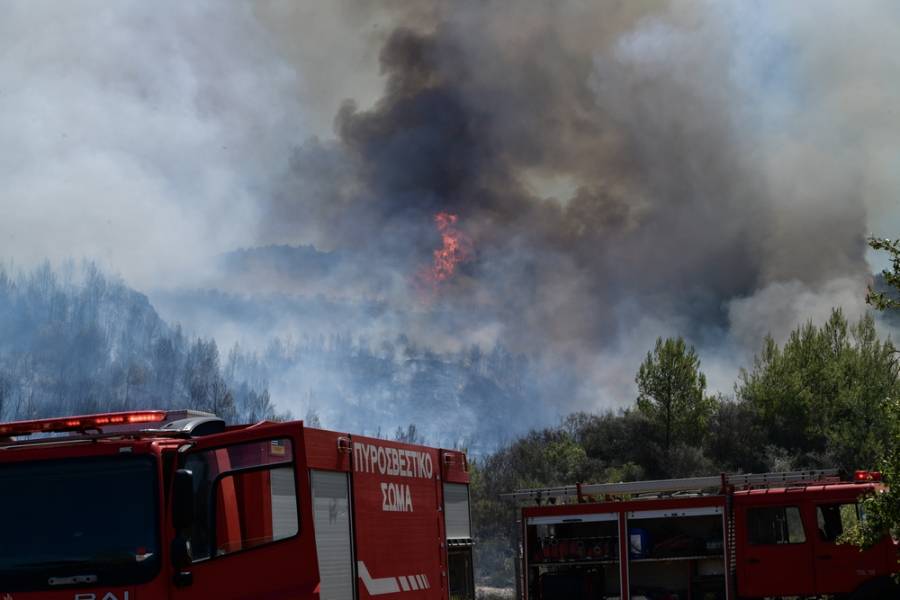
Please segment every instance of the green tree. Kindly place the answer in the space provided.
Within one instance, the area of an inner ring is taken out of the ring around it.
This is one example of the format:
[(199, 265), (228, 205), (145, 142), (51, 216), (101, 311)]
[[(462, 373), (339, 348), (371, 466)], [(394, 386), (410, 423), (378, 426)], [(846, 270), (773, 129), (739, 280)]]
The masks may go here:
[[(886, 287), (896, 293), (900, 291), (900, 239), (875, 238), (873, 237), (868, 240), (869, 245), (873, 250), (888, 252), (891, 268), (883, 270), (881, 274)], [(900, 299), (886, 291), (878, 291), (870, 284), (866, 298), (867, 303), (880, 310), (896, 309), (900, 307)]]
[(705, 397), (706, 377), (700, 370), (700, 360), (693, 346), (688, 347), (683, 339), (679, 338), (658, 338), (654, 350), (648, 353), (636, 376), (638, 388), (637, 410), (654, 424), (661, 433), (665, 461), (670, 463), (673, 445), (689, 439), (696, 442), (702, 442), (703, 437), (697, 434), (705, 431), (707, 420), (714, 410), (715, 400)]
[(706, 454), (715, 466), (715, 470), (730, 472), (764, 472), (772, 469), (765, 433), (754, 416), (749, 404), (718, 395), (714, 412), (709, 419), (707, 440), (705, 446)]
[[(865, 547), (873, 544), (879, 540), (885, 531), (890, 531), (896, 535), (900, 532), (900, 396), (895, 388), (887, 397), (885, 407), (887, 433), (880, 469), (887, 487), (884, 492), (870, 496), (862, 502), (866, 517), (857, 528), (847, 533), (846, 539)], [(869, 304), (882, 311), (895, 311), (900, 305), (896, 295), (900, 290), (900, 240), (871, 238), (867, 241), (873, 249), (887, 252), (891, 263), (891, 268), (882, 272), (883, 280), (893, 295), (887, 291), (876, 291), (870, 286), (866, 299)]]
[(835, 309), (826, 323), (819, 327), (810, 322), (793, 330), (782, 348), (769, 336), (762, 351), (755, 359), (752, 370), (741, 372), (737, 393), (771, 446), (783, 449), (796, 458), (798, 467), (836, 464), (847, 470), (872, 467), (884, 453), (887, 436), (887, 400), (896, 390), (897, 378), (893, 344), (878, 338), (873, 317), (867, 314), (851, 327), (840, 309)]
[(898, 365), (894, 358), (896, 350), (890, 341), (881, 341), (876, 334), (874, 318), (867, 314), (850, 330), (850, 347), (843, 355), (834, 375), (835, 400), (830, 407), (825, 432), (828, 442), (828, 452), (835, 462), (846, 470), (875, 467), (889, 449), (893, 425), (891, 399), (896, 396), (898, 383)]
[(494, 453), (479, 460), (473, 459), (470, 470), (472, 515), (475, 531), (476, 570), (479, 582), (488, 585), (505, 585), (512, 581), (514, 572), (513, 551), (517, 530), (513, 504), (500, 496), (520, 488), (532, 488), (601, 480), (597, 474), (592, 472), (584, 450), (571, 433), (560, 428), (549, 428), (539, 431), (533, 431)]

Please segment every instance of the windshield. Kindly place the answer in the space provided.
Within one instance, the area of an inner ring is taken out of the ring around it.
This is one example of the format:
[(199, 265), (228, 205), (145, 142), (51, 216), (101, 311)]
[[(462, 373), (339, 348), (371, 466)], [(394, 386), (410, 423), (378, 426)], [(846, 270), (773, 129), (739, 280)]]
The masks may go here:
[(23, 463), (0, 464), (0, 592), (56, 589), (85, 584), (129, 585), (150, 580), (159, 569), (158, 510), (155, 461), (147, 456), (120, 455), (111, 457), (97, 457)]

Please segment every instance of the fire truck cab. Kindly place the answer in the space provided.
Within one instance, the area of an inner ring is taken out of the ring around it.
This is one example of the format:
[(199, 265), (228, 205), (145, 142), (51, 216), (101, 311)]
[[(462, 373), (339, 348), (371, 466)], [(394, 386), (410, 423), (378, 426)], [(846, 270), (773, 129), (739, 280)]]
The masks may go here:
[(0, 600), (318, 599), (323, 600), (411, 599), (474, 600), (467, 460), (463, 452), (424, 447), (304, 427), (301, 421), (229, 426), (213, 415), (186, 411), (141, 411), (0, 424)]
[(527, 600), (583, 600), (618, 599), (647, 600), (729, 600), (741, 598), (822, 598), (883, 599), (900, 597), (891, 576), (899, 571), (897, 544), (887, 535), (876, 545), (864, 551), (852, 545), (839, 543), (842, 532), (862, 518), (858, 498), (882, 488), (875, 475), (859, 471), (854, 482), (840, 482), (834, 470), (734, 475), (628, 483), (565, 486), (519, 491), (508, 496), (531, 505), (521, 508), (522, 527), (520, 597)]

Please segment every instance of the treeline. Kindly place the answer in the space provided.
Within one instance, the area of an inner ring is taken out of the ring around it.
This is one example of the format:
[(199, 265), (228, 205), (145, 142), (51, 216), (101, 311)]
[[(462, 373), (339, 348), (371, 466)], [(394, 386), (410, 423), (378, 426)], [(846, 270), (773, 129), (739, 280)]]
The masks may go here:
[(837, 467), (847, 471), (875, 467), (890, 449), (897, 414), (889, 405), (898, 395), (898, 372), (893, 343), (878, 337), (873, 318), (868, 315), (851, 324), (838, 309), (823, 326), (807, 324), (793, 331), (783, 346), (768, 337), (752, 366), (741, 372), (732, 396), (708, 395), (699, 357), (682, 339), (659, 340), (635, 375), (639, 394), (632, 407), (618, 412), (572, 414), (558, 426), (532, 432), (499, 451), (474, 463), (472, 494), (479, 580), (486, 585), (513, 585), (514, 511), (499, 495), (516, 489), (582, 482), (609, 482), (741, 472)]
[(159, 317), (145, 296), (132, 290), (117, 279), (104, 276), (94, 263), (68, 264), (55, 271), (48, 263), (31, 271), (13, 272), (0, 267), (0, 421), (147, 408), (188, 408), (215, 412), (230, 421), (277, 418), (264, 381), (241, 378), (246, 358), (236, 350), (223, 359), (214, 340), (187, 337), (179, 327), (170, 327)]
[(551, 418), (539, 410), (521, 411), (522, 405), (542, 406), (537, 389), (542, 378), (525, 357), (497, 346), (485, 351), (476, 345), (454, 353), (438, 353), (399, 334), (391, 340), (372, 340), (348, 334), (319, 335), (298, 331), (273, 339), (259, 351), (237, 345), (222, 351), (213, 339), (193, 337), (161, 319), (146, 296), (127, 287), (121, 280), (103, 274), (93, 263), (70, 264), (54, 269), (48, 263), (33, 270), (13, 272), (0, 266), (0, 421), (145, 408), (190, 408), (214, 412), (230, 422), (246, 422), (285, 417), (276, 413), (274, 398), (321, 426), (379, 437), (409, 436), (408, 424), (417, 423), (415, 435), (447, 447), (466, 447), (476, 454), (492, 451), (502, 443), (499, 431), (524, 431)]
[(325, 427), (379, 437), (391, 436), (397, 428), (416, 423), (419, 433), (432, 444), (448, 447), (464, 447), (477, 454), (493, 451), (500, 445), (503, 431), (526, 431), (536, 423), (547, 422), (549, 415), (538, 410), (523, 411), (522, 406), (538, 406), (536, 375), (525, 357), (510, 353), (499, 345), (485, 352), (475, 345), (460, 352), (438, 353), (403, 336), (377, 342), (349, 335), (301, 335), (291, 339), (275, 338), (259, 356), (247, 355), (255, 364), (248, 370), (261, 369), (277, 384), (272, 387), (273, 394), (291, 401), (317, 415)]

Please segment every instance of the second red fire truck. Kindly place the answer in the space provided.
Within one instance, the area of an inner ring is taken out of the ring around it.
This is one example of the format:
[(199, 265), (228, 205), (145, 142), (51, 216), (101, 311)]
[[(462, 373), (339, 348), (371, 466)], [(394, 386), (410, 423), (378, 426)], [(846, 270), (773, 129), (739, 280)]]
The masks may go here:
[(877, 473), (857, 472), (853, 481), (841, 481), (834, 470), (735, 475), (624, 483), (566, 486), (519, 491), (508, 496), (529, 505), (521, 509), (521, 597), (525, 600), (732, 600), (740, 598), (849, 598), (853, 600), (886, 600), (900, 597), (892, 577), (898, 570), (898, 544), (887, 535), (876, 545), (864, 551), (853, 545), (840, 543), (843, 531), (863, 517), (858, 501), (862, 495), (882, 489)]
[(462, 452), (407, 444), (306, 427), (297, 422), (229, 426), (213, 415), (183, 411), (141, 411), (0, 424), (0, 600), (294, 600), (474, 600), (467, 460)]

